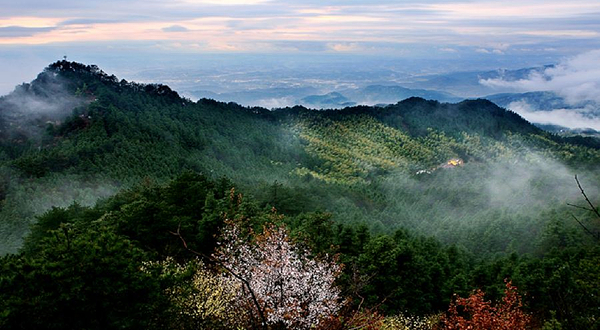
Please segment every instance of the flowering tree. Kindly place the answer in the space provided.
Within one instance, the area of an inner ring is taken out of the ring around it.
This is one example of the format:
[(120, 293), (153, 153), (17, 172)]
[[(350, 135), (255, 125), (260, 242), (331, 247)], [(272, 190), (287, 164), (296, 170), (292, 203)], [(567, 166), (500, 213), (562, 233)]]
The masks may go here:
[[(468, 298), (462, 298), (458, 297), (455, 302), (451, 303), (447, 316), (443, 319), (446, 330), (461, 330), (465, 329), (480, 330), (502, 330), (527, 329), (531, 321), (531, 317), (521, 310), (522, 303), (516, 287), (513, 286), (511, 282), (507, 282), (504, 296), (501, 304), (497, 306), (492, 306), (491, 302), (484, 300), (484, 291), (478, 290)], [(459, 313), (460, 308), (463, 312)]]
[(245, 236), (236, 223), (228, 222), (222, 236), (222, 240), (213, 257), (222, 263), (236, 279), (244, 282), (239, 294), (241, 307), (245, 307), (261, 323), (266, 326), (283, 326), (296, 329), (307, 329), (317, 326), (323, 319), (336, 313), (342, 306), (339, 289), (333, 283), (341, 272), (341, 266), (337, 265), (334, 260), (316, 260), (308, 257), (310, 253), (292, 242), (285, 228), (280, 226), (266, 225), (261, 234), (256, 234), (251, 231)]

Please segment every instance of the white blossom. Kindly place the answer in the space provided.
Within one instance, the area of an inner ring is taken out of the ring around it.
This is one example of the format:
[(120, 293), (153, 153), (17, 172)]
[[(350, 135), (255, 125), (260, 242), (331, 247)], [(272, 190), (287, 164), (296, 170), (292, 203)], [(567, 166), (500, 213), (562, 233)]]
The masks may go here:
[[(223, 232), (221, 243), (214, 256), (233, 272), (246, 281), (254, 294), (265, 317), (267, 325), (282, 324), (295, 329), (307, 329), (317, 326), (321, 320), (337, 313), (343, 304), (340, 298), (340, 291), (334, 283), (342, 268), (332, 260), (317, 260), (309, 258), (309, 251), (300, 248), (291, 241), (285, 228), (272, 225), (265, 226), (262, 234), (258, 235), (249, 234), (250, 239), (243, 239), (239, 226), (230, 222)], [(256, 309), (252, 302), (251, 293), (245, 288), (240, 293), (240, 297), (246, 306)]]

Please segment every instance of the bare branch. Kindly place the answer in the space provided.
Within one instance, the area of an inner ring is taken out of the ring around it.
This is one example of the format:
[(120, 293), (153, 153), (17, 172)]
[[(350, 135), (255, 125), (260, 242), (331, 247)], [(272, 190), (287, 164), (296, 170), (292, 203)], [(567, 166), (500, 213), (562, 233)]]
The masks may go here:
[(573, 215), (572, 216), (579, 225), (590, 235), (597, 240), (599, 240), (600, 242), (600, 234), (595, 234), (591, 231), (578, 219)]
[(598, 210), (592, 203), (586, 194), (581, 185), (579, 180), (578, 179), (577, 175), (575, 175), (575, 179), (580, 190), (586, 201), (590, 207), (591, 209), (590, 211), (594, 212), (599, 219), (600, 219), (600, 213)]
[[(570, 206), (579, 209), (585, 210), (594, 213), (600, 220), (600, 214), (597, 208), (593, 204), (588, 197), (581, 185), (577, 175), (575, 175), (575, 179), (579, 189), (589, 207), (584, 207), (567, 203)], [(572, 213), (572, 216), (579, 225), (590, 235), (596, 240), (600, 241), (600, 233), (594, 233), (587, 227), (576, 217)]]
[(593, 212), (593, 210), (589, 208), (580, 206), (579, 205), (575, 205), (573, 204), (567, 203), (567, 205), (572, 207), (584, 210)]

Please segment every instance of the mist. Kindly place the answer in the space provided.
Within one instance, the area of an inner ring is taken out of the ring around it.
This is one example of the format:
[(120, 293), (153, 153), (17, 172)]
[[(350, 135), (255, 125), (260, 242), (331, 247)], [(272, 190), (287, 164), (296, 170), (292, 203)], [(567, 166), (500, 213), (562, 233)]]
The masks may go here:
[[(375, 216), (383, 228), (409, 228), (426, 235), (431, 235), (446, 243), (463, 245), (472, 251), (493, 252), (515, 250), (521, 252), (533, 252), (548, 224), (549, 219), (545, 214), (550, 210), (569, 213), (567, 203), (581, 204), (582, 199), (574, 178), (576, 172), (561, 162), (551, 157), (528, 150), (517, 156), (481, 163), (466, 163), (461, 167), (435, 170), (432, 174), (427, 174), (416, 177), (399, 172), (388, 175), (381, 181), (383, 195), (388, 196), (386, 209)], [(598, 196), (598, 190), (589, 185), (587, 193), (591, 196)], [(585, 182), (591, 182), (595, 179), (585, 174), (579, 177)], [(565, 215), (564, 220), (567, 225), (571, 225), (569, 216)], [(504, 237), (493, 233), (505, 232)]]
[[(107, 198), (117, 193), (121, 187), (115, 181), (99, 176), (95, 177), (57, 173), (46, 177), (33, 180), (21, 181), (17, 184), (18, 173), (9, 173), (13, 181), (9, 186), (9, 190), (5, 199), (0, 202), (0, 255), (17, 252), (22, 245), (23, 240), (29, 232), (29, 227), (36, 222), (36, 217), (54, 207), (67, 207), (75, 203), (82, 206), (92, 206), (100, 199)], [(1, 173), (12, 172), (9, 168), (2, 166), (0, 169)]]
[(523, 99), (519, 101), (511, 102), (508, 106), (509, 109), (517, 113), (527, 120), (534, 123), (556, 125), (572, 129), (583, 128), (590, 128), (596, 130), (600, 130), (600, 117), (598, 117), (598, 109), (592, 107), (561, 109), (555, 109), (544, 111), (535, 110), (533, 106)]
[[(87, 178), (64, 174), (56, 174), (43, 178), (24, 180), (12, 168), (9, 155), (3, 153), (0, 159), (0, 174), (3, 179), (1, 190), (3, 195), (0, 201), (0, 242), (0, 255), (17, 251), (29, 230), (29, 225), (35, 221), (35, 217), (53, 207), (65, 207), (75, 202), (84, 205), (93, 205), (98, 199), (113, 195), (117, 190), (114, 184), (98, 178)], [(3, 146), (23, 145), (26, 152), (28, 143), (32, 142), (38, 147), (46, 133), (45, 129), (49, 124), (58, 125), (74, 112), (73, 110), (88, 103), (90, 99), (76, 95), (66, 87), (66, 82), (56, 74), (49, 72), (41, 72), (33, 82), (17, 86), (11, 93), (0, 98), (0, 136)]]
[(530, 71), (526, 78), (518, 79), (508, 79), (504, 77), (485, 79), (480, 79), (480, 84), (501, 92), (550, 92), (562, 98), (565, 106), (564, 108), (542, 108), (537, 104), (532, 104), (523, 98), (506, 105), (509, 109), (516, 112), (529, 121), (535, 123), (557, 125), (573, 129), (580, 128), (590, 128), (598, 130), (600, 126), (600, 50), (594, 50), (564, 59), (556, 65)]
[(8, 95), (0, 98), (0, 135), (5, 138), (22, 141), (28, 139), (38, 140), (48, 123), (58, 124), (73, 112), (75, 108), (83, 105), (87, 102), (83, 97), (79, 97), (68, 91), (62, 78), (52, 73), (43, 72), (30, 84), (23, 84), (18, 86)]
[(293, 97), (283, 97), (279, 98), (271, 98), (261, 99), (257, 100), (256, 104), (250, 104), (250, 106), (256, 106), (265, 108), (270, 109), (279, 108), (283, 108), (293, 106), (297, 104), (297, 103)]
[(542, 70), (532, 70), (527, 78), (515, 80), (506, 80), (502, 78), (480, 80), (480, 83), (490, 87), (515, 91), (551, 91), (565, 98), (572, 106), (587, 101), (593, 101), (600, 104), (600, 50), (593, 50), (570, 58), (564, 59), (556, 65), (547, 67)]

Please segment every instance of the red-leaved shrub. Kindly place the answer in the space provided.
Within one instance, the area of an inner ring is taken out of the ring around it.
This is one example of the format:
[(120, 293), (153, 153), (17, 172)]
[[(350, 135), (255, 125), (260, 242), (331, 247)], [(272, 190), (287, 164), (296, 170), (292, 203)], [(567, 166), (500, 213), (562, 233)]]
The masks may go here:
[(484, 300), (484, 292), (480, 290), (475, 291), (470, 297), (466, 298), (457, 297), (451, 304), (447, 313), (443, 318), (443, 329), (448, 330), (505, 330), (528, 329), (531, 322), (531, 316), (522, 311), (522, 302), (516, 287), (511, 282), (507, 281), (506, 285), (505, 294), (500, 304), (493, 306), (490, 301)]

